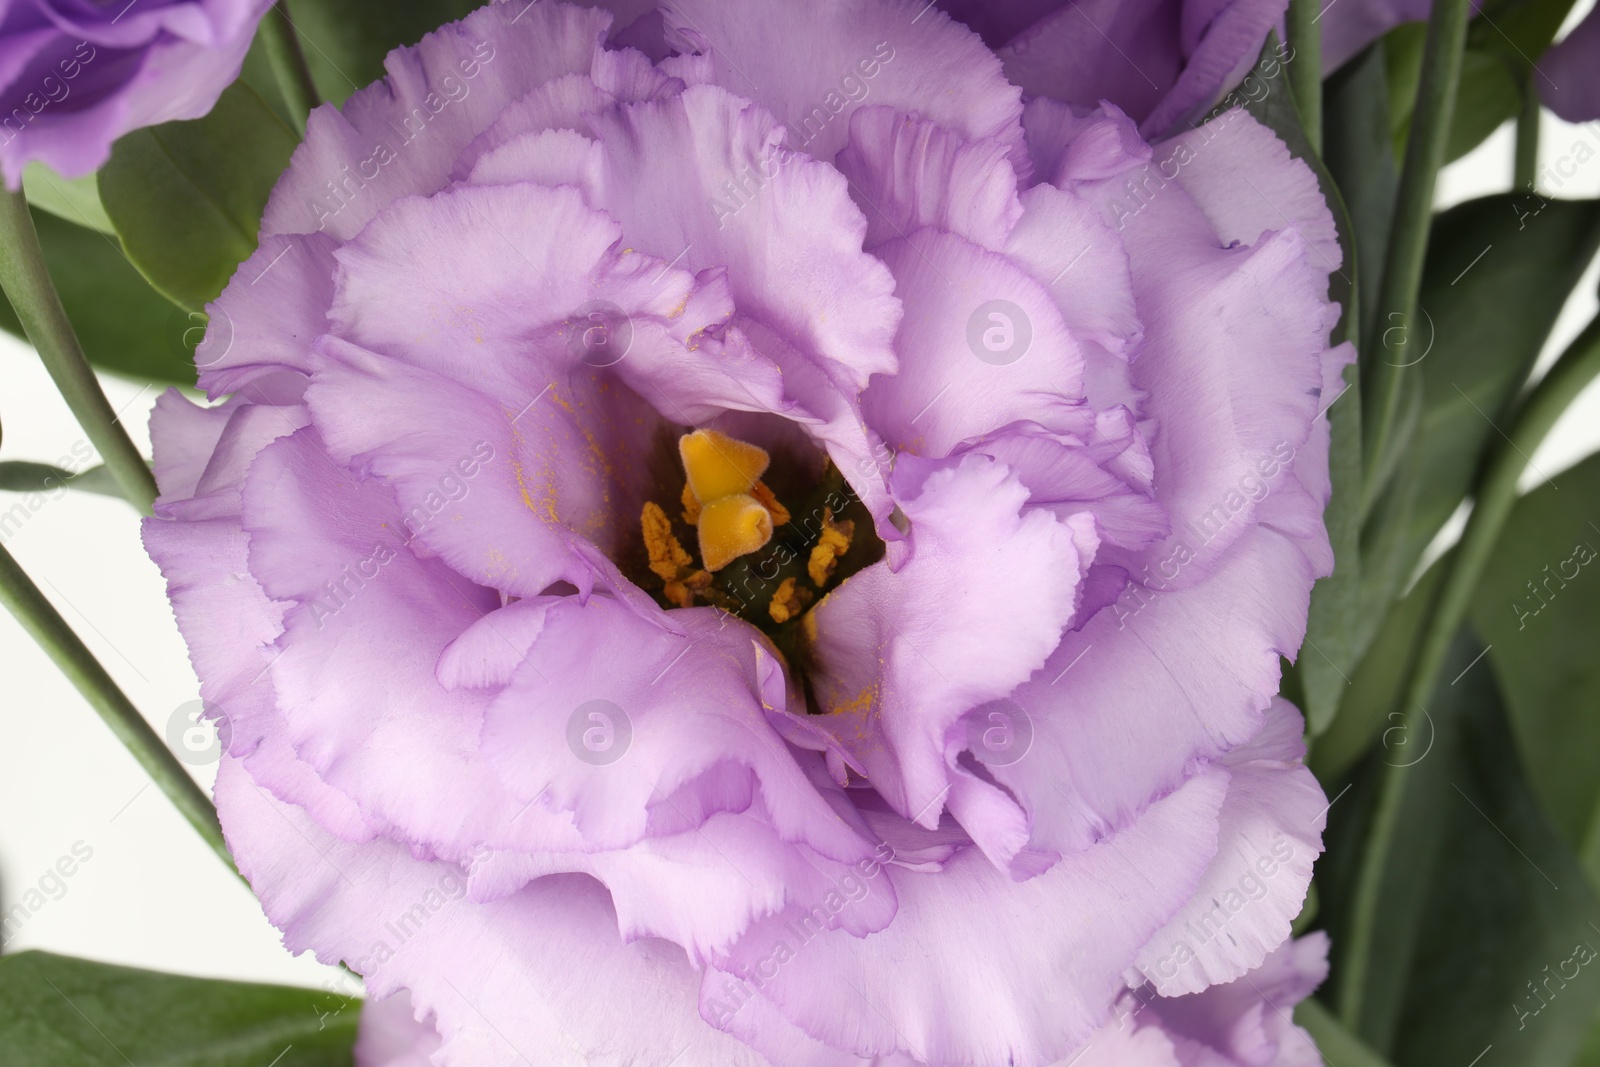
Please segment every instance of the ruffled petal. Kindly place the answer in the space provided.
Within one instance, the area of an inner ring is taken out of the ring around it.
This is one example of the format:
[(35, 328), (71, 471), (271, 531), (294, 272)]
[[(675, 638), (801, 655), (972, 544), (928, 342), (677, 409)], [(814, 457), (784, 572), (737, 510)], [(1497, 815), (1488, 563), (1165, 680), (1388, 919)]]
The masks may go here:
[(1149, 1000), (1146, 1010), (1135, 1017), (1141, 1028), (1159, 1028), (1176, 1047), (1182, 1067), (1318, 1067), (1325, 1062), (1308, 1032), (1292, 1023), (1292, 1008), (1322, 984), (1328, 973), (1326, 934), (1317, 932), (1295, 941), (1285, 941), (1255, 970), (1236, 981), (1187, 996)]
[(620, 850), (531, 854), (494, 852), (473, 867), (468, 893), (474, 901), (494, 900), (518, 890), (538, 877), (575, 872), (591, 875), (608, 888), (623, 939), (662, 938), (681, 946), (698, 968), (715, 954), (725, 953), (751, 923), (790, 907), (820, 910), (820, 919), (859, 936), (884, 928), (895, 916), (895, 898), (887, 880), (866, 881), (856, 874), (855, 865), (871, 860), (864, 840), (854, 865), (823, 856), (805, 846), (783, 842), (765, 820), (749, 813), (718, 813), (688, 832), (648, 839)]
[(1006, 157), (1007, 146), (995, 138), (971, 143), (937, 124), (877, 105), (857, 109), (850, 119), (850, 139), (838, 155), (837, 166), (850, 182), (851, 193), (869, 221), (865, 245), (869, 249), (927, 226), (951, 232), (989, 250), (1000, 251), (1023, 209), (1017, 197), (1017, 174)]
[[(603, 417), (597, 383), (582, 377), (527, 403), (496, 401), (449, 378), (327, 338), (319, 346), (325, 361), (308, 394), (330, 454), (341, 463), (357, 463), (393, 490), (390, 539), (408, 550), (436, 555), (467, 580), (516, 596), (537, 596), (557, 582), (568, 582), (586, 597), (598, 581), (619, 593), (627, 583), (608, 582), (609, 572), (597, 568), (579, 530), (590, 530), (603, 539), (602, 550), (618, 547), (632, 529), (646, 492), (640, 481), (644, 444), (639, 434), (620, 434)], [(573, 455), (588, 456), (588, 466), (566, 462)]]
[[(1042, 1067), (1075, 1051), (1107, 1017), (1129, 955), (1179, 902), (1216, 850), (1215, 819), (1225, 791), (1225, 774), (1201, 774), (1151, 807), (1133, 826), (1035, 878), (1017, 883), (970, 847), (956, 854), (935, 873), (918, 873), (891, 862), (883, 868), (900, 902), (899, 915), (888, 928), (861, 940), (841, 931), (818, 931), (781, 916), (753, 926), (727, 961), (706, 973), (700, 1011), (710, 1022), (729, 1029), (751, 998), (765, 998), (801, 1029), (827, 1044), (865, 1056), (904, 1051), (927, 1063), (1013, 1063), (1021, 1067)], [(886, 843), (897, 851), (901, 837), (891, 829)]]
[(845, 143), (852, 113), (865, 101), (920, 115), (972, 141), (998, 137), (1019, 171), (1028, 167), (1018, 119), (1021, 109), (1019, 90), (1006, 80), (995, 57), (975, 35), (942, 13), (912, 0), (836, 0), (814, 7), (770, 0), (730, 4), (716, 0), (679, 0), (663, 7), (669, 27), (682, 42), (684, 51), (708, 53), (715, 83), (768, 107), (789, 130), (789, 145), (829, 162)]
[(249, 569), (269, 597), (289, 602), (269, 670), (284, 737), (323, 780), (355, 800), (369, 819), (399, 828), (403, 836), (449, 850), (483, 838), (516, 810), (508, 795), (494, 788), (478, 748), (478, 731), (486, 699), (474, 690), (446, 691), (435, 679), (434, 664), (447, 644), (500, 600), (436, 561), (417, 557), (400, 539), (401, 513), (390, 492), (335, 465), (312, 430), (302, 430), (265, 448), (252, 465), (244, 493), (244, 526), (249, 536)]
[(1301, 909), (1326, 819), (1327, 800), (1315, 779), (1304, 766), (1303, 721), (1294, 706), (1278, 698), (1273, 705), (1258, 737), (1230, 752), (1219, 761), (1231, 774), (1228, 794), (1220, 812), (1219, 849), (1193, 897), (1141, 950), (1135, 964), (1162, 996), (1176, 996), (1234, 980), (1261, 965), (1266, 956), (1289, 937), (1292, 922)]
[(1226, 548), (1255, 522), (1262, 500), (1293, 480), (1281, 478), (1306, 440), (1321, 404), (1322, 357), (1336, 307), (1325, 302), (1328, 266), (1319, 261), (1302, 225), (1264, 231), (1253, 246), (1228, 247), (1183, 188), (1164, 181), (1148, 199), (1134, 201), (1108, 181), (1088, 191), (1126, 235), (1137, 307), (1146, 332), (1138, 358), (1132, 365), (1132, 383), (1145, 394), (1141, 413), (1160, 425), (1150, 449), (1158, 472), (1157, 497), (1172, 518), (1172, 534), (1127, 565), (1134, 570), (1159, 569), (1164, 584), (1181, 585), (1201, 580)]
[(816, 701), (826, 714), (819, 723), (837, 737), (878, 791), (903, 815), (928, 827), (937, 826), (950, 770), (967, 739), (958, 721), (969, 709), (1002, 698), (1045, 662), (1074, 611), (1081, 578), (1096, 545), (1090, 520), (1059, 521), (1046, 510), (1024, 510), (1028, 491), (1004, 465), (979, 455), (939, 464), (901, 456), (895, 472), (896, 500), (911, 525), (910, 558), (896, 572), (881, 562), (851, 576), (812, 610), (806, 621)]
[(312, 365), (311, 343), (327, 329), (327, 313), (334, 300), (335, 241), (324, 234), (263, 236), (258, 249), (240, 266), (225, 291), (206, 308), (209, 318), (204, 337), (194, 355), (200, 385), (213, 399), (235, 391), (265, 375), (286, 369), (308, 374)]
[(867, 223), (849, 196), (845, 180), (829, 166), (781, 150), (783, 131), (769, 113), (714, 87), (703, 85), (670, 99), (636, 104), (594, 117), (594, 127), (607, 153), (604, 209), (620, 220), (631, 246), (691, 271), (725, 266), (743, 337), (793, 381), (788, 394), (828, 426), (830, 433), (818, 437), (881, 522), (887, 514), (883, 469), (852, 407), (871, 375), (894, 373), (897, 362), (892, 342), (902, 309), (892, 293), (894, 281), (882, 263), (860, 250)]
[(1111, 355), (1127, 358), (1135, 354), (1144, 332), (1135, 303), (1128, 255), (1113, 232), (1094, 207), (1073, 193), (1050, 185), (1039, 185), (1022, 194), (1022, 215), (1003, 248), (1006, 255), (1048, 289), (1068, 329), (1080, 340), (1099, 346)]
[(1136, 119), (1146, 137), (1159, 136), (1200, 116), (1243, 76), (1257, 56), (1268, 33), (1283, 16), (1288, 0), (1208, 0), (1081, 0), (1064, 6), (1024, 31), (999, 50), (1008, 77), (1030, 96), (1043, 96), (1090, 108), (1106, 99)]
[[(684, 634), (670, 634), (609, 599), (597, 596), (584, 605), (569, 597), (548, 606), (542, 629), (509, 683), (489, 707), (483, 726), (483, 747), (519, 805), (554, 813), (572, 812), (577, 829), (593, 848), (623, 848), (663, 829), (693, 828), (719, 809), (745, 810), (756, 795), (783, 840), (802, 840), (824, 855), (850, 860), (866, 850), (860, 838), (822, 798), (767, 719), (753, 628), (708, 608), (672, 612)], [(538, 847), (520, 837), (526, 816), (498, 834), (500, 847)], [(684, 796), (703, 777), (737, 786)]]
[(959, 444), (1023, 419), (1063, 432), (1081, 428), (1088, 414), (1082, 404), (1083, 352), (1067, 330), (1050, 294), (1009, 260), (950, 234), (927, 229), (880, 247), (878, 254), (893, 272), (907, 313), (895, 342), (903, 357), (897, 374), (875, 379), (862, 398), (868, 423), (897, 449), (936, 459), (951, 453)]
[(217, 801), (231, 851), (291, 951), (312, 951), (325, 963), (345, 962), (362, 975), (373, 998), (409, 989), (415, 1011), (433, 1016), (443, 1042), (436, 1060), (447, 1067), (523, 1062), (575, 1067), (618, 1067), (676, 1057), (680, 1067), (768, 1067), (757, 1053), (702, 1021), (696, 1010), (699, 979), (677, 947), (651, 938), (625, 943), (618, 937), (615, 916), (603, 887), (581, 874), (541, 878), (507, 899), (479, 905), (465, 900), (466, 874), (454, 864), (415, 858), (403, 845), (386, 841), (353, 846), (330, 836), (298, 808), (278, 802), (254, 787), (237, 760), (225, 756), (218, 771)]
[(1200, 761), (1213, 760), (1256, 735), (1279, 681), (1280, 659), (1301, 645), (1314, 573), (1293, 541), (1258, 526), (1240, 538), (1205, 582), (1181, 589), (1131, 583), (1117, 601), (1064, 639), (1041, 670), (1009, 697), (1032, 725), (1032, 745), (1026, 757), (1006, 765), (990, 764), (987, 770), (1014, 794), (1033, 820), (1033, 846), (1065, 853), (1082, 848), (1132, 819), (1151, 799), (1176, 786)]
[(416, 1019), (409, 994), (404, 989), (381, 1000), (368, 1000), (363, 1003), (357, 1040), (353, 1051), (356, 1067), (432, 1067), (432, 1054), (440, 1048), (440, 1036), (430, 1020)]
[(340, 240), (349, 240), (384, 207), (403, 196), (434, 193), (446, 184), (458, 153), (492, 124), (508, 104), (551, 79), (590, 71), (611, 19), (608, 13), (566, 4), (518, 5), (494, 2), (429, 34), (414, 46), (392, 52), (385, 61), (386, 79), (352, 94), (341, 107), (321, 106), (309, 118), (305, 139), (270, 197), (260, 228), (263, 239), (277, 234), (324, 232)]

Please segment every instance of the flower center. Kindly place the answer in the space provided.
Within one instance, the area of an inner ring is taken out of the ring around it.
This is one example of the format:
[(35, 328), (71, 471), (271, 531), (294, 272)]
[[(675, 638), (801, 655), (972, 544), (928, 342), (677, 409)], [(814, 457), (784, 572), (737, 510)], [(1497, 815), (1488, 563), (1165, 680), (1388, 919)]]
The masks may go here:
[[(641, 521), (644, 548), (656, 595), (669, 608), (708, 604), (737, 615), (776, 636), (787, 636), (807, 608), (844, 578), (883, 556), (883, 545), (873, 532), (870, 517), (838, 470), (829, 462), (819, 483), (804, 495), (805, 508), (793, 513), (762, 479), (772, 462), (766, 450), (715, 430), (699, 429), (682, 436), (677, 443), (685, 481), (681, 494), (681, 510), (675, 519), (655, 500), (644, 503)], [(699, 557), (686, 548), (694, 544)]]

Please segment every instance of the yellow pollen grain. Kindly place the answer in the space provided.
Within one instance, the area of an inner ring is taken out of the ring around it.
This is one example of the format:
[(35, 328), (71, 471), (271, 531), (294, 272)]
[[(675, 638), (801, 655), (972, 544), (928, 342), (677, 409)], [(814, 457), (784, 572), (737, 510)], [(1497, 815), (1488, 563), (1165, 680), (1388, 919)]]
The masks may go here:
[(684, 509), (682, 515), (686, 524), (693, 526), (698, 524), (701, 510), (700, 501), (695, 497), (691, 487), (686, 481), (681, 496), (681, 500)]
[(818, 543), (812, 548), (808, 561), (807, 572), (813, 584), (820, 588), (825, 585), (837, 566), (837, 562), (850, 548), (854, 526), (851, 520), (834, 521), (831, 509), (824, 508), (823, 527)]
[(771, 489), (763, 482), (758, 480), (750, 491), (750, 495), (760, 502), (770, 512), (772, 519), (772, 523), (775, 527), (785, 525), (791, 521), (791, 514), (777, 499)]
[(788, 577), (780, 584), (768, 606), (769, 615), (775, 623), (782, 624), (797, 616), (803, 611), (810, 598), (809, 591), (798, 589), (796, 577)]
[(675, 583), (682, 571), (688, 568), (693, 562), (692, 558), (672, 534), (670, 521), (662, 508), (653, 502), (646, 501), (642, 510), (641, 524), (650, 570), (659, 577), (670, 583)]

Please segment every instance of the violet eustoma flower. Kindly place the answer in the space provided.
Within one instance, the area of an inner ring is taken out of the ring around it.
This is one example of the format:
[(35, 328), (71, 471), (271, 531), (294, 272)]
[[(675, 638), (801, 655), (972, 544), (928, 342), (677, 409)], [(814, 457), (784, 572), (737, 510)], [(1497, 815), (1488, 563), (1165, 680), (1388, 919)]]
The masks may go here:
[(1575, 123), (1590, 122), (1600, 118), (1600, 77), (1596, 77), (1595, 58), (1600, 51), (1600, 13), (1592, 8), (1582, 21), (1544, 55), (1536, 66), (1534, 81), (1544, 104), (1565, 121)]
[(1159, 136), (1199, 118), (1243, 78), (1255, 61), (1269, 31), (1283, 19), (1288, 0), (941, 0), (940, 6), (981, 34), (1002, 60), (1006, 75), (1030, 96), (1044, 96), (1091, 108), (1107, 100), (1134, 119), (1146, 136)]
[(198, 361), (212, 408), (166, 394), (152, 422), (162, 499), (145, 527), (212, 712), (229, 726), (216, 797), (231, 849), (290, 948), (353, 967), (376, 999), (403, 996), (439, 1031), (439, 1064), (1054, 1064), (1109, 1038), (1129, 999), (1215, 1008), (1145, 1010), (1136, 1024), (1209, 1042), (1250, 1009), (1229, 986), (1279, 958), (1320, 848), (1326, 798), (1302, 763), (1301, 716), (1277, 695), (1280, 659), (1302, 644), (1311, 583), (1333, 565), (1321, 514), (1328, 492), (1326, 418), (1350, 351), (1328, 347), (1339, 244), (1313, 175), (1241, 110), (1154, 145), (1120, 109), (1023, 98), (979, 36), (939, 11), (894, 0), (819, 5), (683, 0), (625, 28), (661, 58), (617, 44), (609, 12), (556, 4), (494, 4), (390, 56), (386, 81), (318, 111), (266, 210), (260, 247), (215, 305)]
[(69, 0), (0, 0), (0, 170), (9, 189), (19, 188), (25, 164), (37, 159), (69, 178), (89, 174), (106, 161), (113, 141), (131, 130), (168, 121), (202, 117), (238, 74), (259, 20), (272, 0), (168, 0), (158, 3), (100, 3)]

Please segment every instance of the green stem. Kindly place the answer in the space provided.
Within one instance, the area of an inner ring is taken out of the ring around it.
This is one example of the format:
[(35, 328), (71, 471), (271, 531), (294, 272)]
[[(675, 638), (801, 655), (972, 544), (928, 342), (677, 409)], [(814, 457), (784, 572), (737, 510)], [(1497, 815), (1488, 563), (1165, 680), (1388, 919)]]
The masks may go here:
[(260, 23), (259, 31), (281, 93), (297, 130), (304, 132), (308, 115), (321, 101), (294, 26), (288, 14), (286, 0), (278, 0)]
[[(1392, 438), (1400, 409), (1406, 328), (1413, 320), (1429, 236), (1436, 179), (1444, 160), (1461, 69), (1469, 12), (1468, 0), (1437, 0), (1432, 8), (1403, 168), (1387, 243), (1378, 301), (1367, 332), (1363, 376), (1369, 387), (1363, 406), (1365, 437), (1363, 452), (1364, 515), (1380, 494), (1397, 444)], [(1401, 338), (1398, 347), (1385, 350), (1380, 343), (1387, 329)]]
[[(1466, 617), (1475, 589), (1501, 532), (1516, 503), (1518, 482), (1531, 457), (1574, 398), (1600, 374), (1600, 319), (1591, 322), (1520, 405), (1504, 445), (1491, 454), (1473, 493), (1474, 505), (1457, 546), (1439, 565), (1443, 568), (1403, 690), (1403, 737), (1421, 737), (1426, 704), (1437, 686), (1452, 640)], [(1372, 828), (1366, 839), (1344, 951), (1340, 996), (1340, 1015), (1355, 1028), (1360, 1018), (1381, 892), (1411, 766), (1387, 764), (1384, 769)]]
[(1322, 154), (1322, 137), (1321, 0), (1290, 0), (1286, 16), (1286, 36), (1292, 54), (1287, 66), (1288, 79), (1305, 134), (1318, 155)]
[(1536, 185), (1541, 115), (1541, 102), (1531, 77), (1523, 88), (1523, 103), (1516, 122), (1515, 158), (1513, 192), (1520, 193), (1536, 193)]
[(39, 353), (56, 386), (130, 502), (147, 515), (158, 492), (153, 475), (117, 418), (89, 365), (51, 279), (24, 194), (0, 189), (0, 283), (30, 340)]
[(0, 545), (0, 602), (15, 616), (36, 643), (42, 647), (202, 838), (233, 869), (233, 862), (225, 844), (214, 805), (95, 658), (4, 547)]

